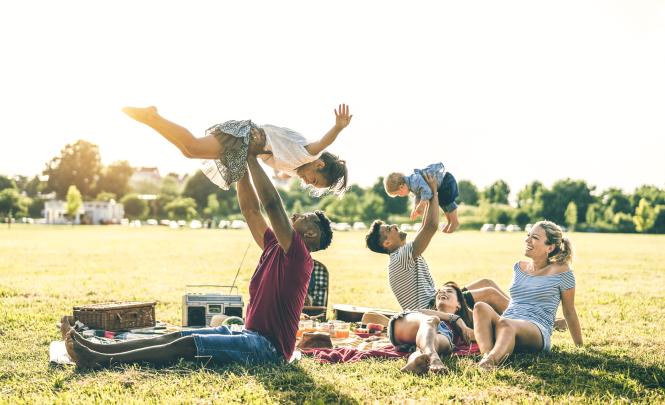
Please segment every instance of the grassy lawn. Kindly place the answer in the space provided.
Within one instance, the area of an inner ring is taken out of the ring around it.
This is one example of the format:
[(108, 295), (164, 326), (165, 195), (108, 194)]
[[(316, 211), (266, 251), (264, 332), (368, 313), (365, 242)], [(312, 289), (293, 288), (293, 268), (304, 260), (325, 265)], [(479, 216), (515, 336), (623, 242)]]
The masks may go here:
[[(71, 314), (72, 305), (111, 300), (157, 300), (157, 319), (180, 324), (182, 297), (186, 284), (230, 284), (251, 237), (247, 231), (201, 230), (173, 230), (160, 227), (133, 229), (120, 227), (16, 226), (0, 227), (0, 403), (59, 403), (82, 402), (139, 403), (208, 402), (277, 403), (335, 403), (396, 402), (437, 403), (450, 401), (509, 402), (665, 402), (665, 236), (582, 234), (570, 234), (576, 253), (574, 265), (577, 282), (577, 306), (586, 346), (580, 349), (575, 348), (567, 332), (554, 332), (552, 354), (517, 355), (495, 374), (480, 374), (475, 369), (476, 358), (443, 359), (453, 372), (448, 376), (417, 377), (399, 373), (403, 360), (374, 360), (342, 365), (321, 365), (307, 358), (297, 364), (281, 367), (230, 367), (208, 368), (187, 361), (164, 369), (134, 366), (96, 372), (80, 372), (72, 368), (48, 368), (48, 343), (60, 337), (55, 325), (61, 314)], [(512, 264), (522, 257), (524, 234), (484, 234), (476, 232), (462, 232), (451, 235), (437, 235), (425, 255), (438, 285), (451, 279), (463, 284), (479, 278), (492, 278), (507, 290), (512, 276)], [(386, 256), (370, 253), (364, 246), (364, 232), (336, 233), (331, 250), (314, 255), (330, 269), (330, 304), (343, 303), (398, 309), (387, 283)], [(253, 244), (237, 278), (241, 293), (247, 298), (248, 282), (261, 251)]]

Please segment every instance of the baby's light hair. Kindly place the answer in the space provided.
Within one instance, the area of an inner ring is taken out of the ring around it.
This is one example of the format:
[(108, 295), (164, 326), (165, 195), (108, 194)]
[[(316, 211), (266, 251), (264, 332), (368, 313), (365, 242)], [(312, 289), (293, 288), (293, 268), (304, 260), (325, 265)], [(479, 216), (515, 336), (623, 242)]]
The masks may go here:
[(403, 173), (393, 172), (384, 178), (384, 186), (386, 193), (391, 194), (396, 193), (403, 184), (406, 184)]

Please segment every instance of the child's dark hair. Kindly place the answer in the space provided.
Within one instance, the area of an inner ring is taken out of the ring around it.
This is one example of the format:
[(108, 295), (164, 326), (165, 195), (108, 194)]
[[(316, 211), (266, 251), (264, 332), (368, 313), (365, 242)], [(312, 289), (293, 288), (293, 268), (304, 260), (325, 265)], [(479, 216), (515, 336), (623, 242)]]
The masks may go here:
[(345, 192), (347, 185), (348, 170), (345, 161), (339, 159), (339, 157), (329, 152), (324, 152), (320, 155), (320, 159), (325, 163), (324, 167), (317, 171), (322, 174), (330, 184), (323, 194), (329, 191), (337, 195), (341, 195)]
[(319, 219), (319, 227), (321, 232), (320, 237), (320, 242), (318, 250), (323, 250), (329, 247), (331, 243), (333, 235), (333, 232), (331, 228), (331, 222), (328, 218), (323, 211), (317, 210), (316, 209), (315, 213)]

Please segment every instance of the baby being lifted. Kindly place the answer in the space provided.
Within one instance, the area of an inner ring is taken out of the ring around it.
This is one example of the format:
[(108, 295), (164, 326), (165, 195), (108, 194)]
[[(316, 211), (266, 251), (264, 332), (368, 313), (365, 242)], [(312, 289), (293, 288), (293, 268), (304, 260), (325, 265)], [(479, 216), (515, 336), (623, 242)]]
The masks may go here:
[[(442, 163), (436, 163), (430, 165), (423, 169), (415, 169), (413, 173), (407, 176), (403, 173), (395, 172), (389, 174), (384, 180), (384, 186), (387, 194), (392, 197), (400, 196), (405, 197), (411, 192), (415, 195), (415, 200), (414, 207), (410, 216), (412, 220), (416, 218), (423, 213), (434, 192), (438, 193), (439, 205), (444, 211), (448, 223), (443, 228), (443, 233), (452, 233), (458, 228), (459, 224), (457, 216), (457, 205), (455, 201), (459, 194), (456, 179), (451, 173), (447, 171)], [(437, 180), (437, 190), (431, 190), (423, 176), (426, 172), (435, 176)]]

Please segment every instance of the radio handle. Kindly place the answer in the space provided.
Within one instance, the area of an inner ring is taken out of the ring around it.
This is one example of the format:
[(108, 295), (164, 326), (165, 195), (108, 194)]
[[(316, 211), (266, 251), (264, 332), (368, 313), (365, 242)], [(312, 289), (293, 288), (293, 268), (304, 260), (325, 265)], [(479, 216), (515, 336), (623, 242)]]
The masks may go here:
[(238, 287), (234, 285), (222, 285), (204, 284), (200, 284), (198, 285), (186, 285), (186, 287), (193, 287), (197, 288), (206, 287), (217, 287), (230, 288), (230, 294), (235, 289), (237, 294), (238, 290)]

